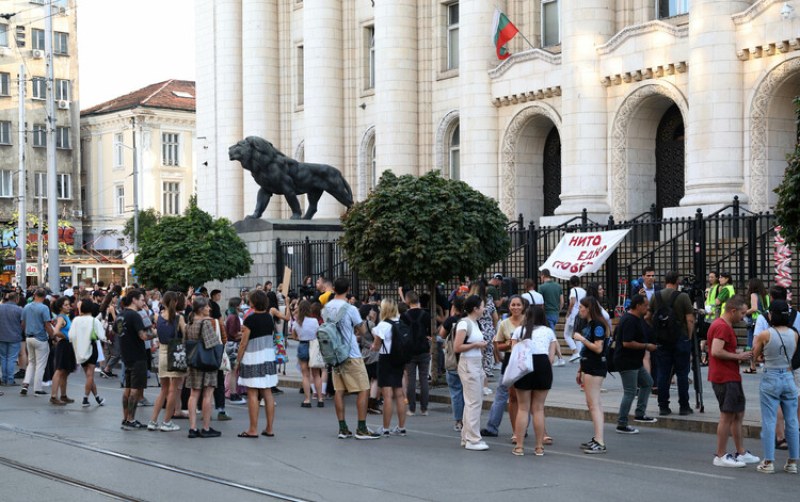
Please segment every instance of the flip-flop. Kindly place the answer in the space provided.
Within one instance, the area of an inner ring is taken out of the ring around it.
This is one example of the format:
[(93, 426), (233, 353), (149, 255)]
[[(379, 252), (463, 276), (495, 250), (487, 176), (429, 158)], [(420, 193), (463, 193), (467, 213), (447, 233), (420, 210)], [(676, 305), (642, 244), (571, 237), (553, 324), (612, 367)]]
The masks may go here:
[(237, 437), (242, 438), (258, 438), (258, 435), (252, 435), (246, 432), (243, 432), (239, 434), (238, 433)]
[(537, 456), (543, 456), (544, 454), (544, 448), (540, 447), (538, 447), (534, 449), (534, 455)]
[(516, 456), (524, 456), (524, 449), (519, 447), (516, 447), (512, 449), (512, 454)]
[(553, 443), (553, 438), (549, 436), (544, 436), (543, 439), (542, 443), (545, 445), (552, 445)]
[(756, 374), (757, 372), (757, 370), (753, 368), (748, 368), (744, 370), (743, 369), (743, 373), (748, 374)]
[(262, 431), (261, 434), (263, 436), (269, 437), (273, 437), (276, 435), (273, 433), (269, 433), (266, 431)]

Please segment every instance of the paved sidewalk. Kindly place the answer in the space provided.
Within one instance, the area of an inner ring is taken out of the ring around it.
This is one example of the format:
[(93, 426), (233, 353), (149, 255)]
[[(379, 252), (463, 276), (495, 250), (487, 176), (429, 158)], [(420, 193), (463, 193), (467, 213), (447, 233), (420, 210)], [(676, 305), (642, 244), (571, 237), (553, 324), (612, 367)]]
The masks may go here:
[[(677, 388), (674, 384), (671, 388), (671, 407), (673, 414), (666, 417), (658, 416), (657, 396), (652, 395), (648, 403), (647, 414), (659, 419), (654, 425), (636, 424), (636, 427), (657, 427), (715, 434), (719, 418), (719, 408), (710, 383), (707, 379), (707, 368), (702, 368), (703, 412), (696, 408), (691, 416), (678, 416)], [(548, 395), (546, 403), (546, 416), (553, 417), (586, 420), (590, 420), (583, 393), (576, 384), (577, 362), (566, 366), (553, 368), (554, 380), (552, 389)], [(758, 388), (762, 374), (742, 374), (743, 386), (747, 401), (744, 423), (744, 436), (750, 438), (760, 438), (761, 418)], [(616, 423), (618, 409), (622, 394), (622, 384), (618, 374), (611, 374), (606, 378), (603, 388), (607, 390), (601, 397), (606, 417), (606, 423)], [(299, 388), (302, 380), (296, 358), (296, 342), (290, 340), (291, 344), (287, 351), (291, 361), (286, 366), (286, 375), (280, 375), (280, 385), (284, 387)], [(431, 389), (430, 398), (431, 402), (449, 404), (450, 400), (446, 385)], [(500, 372), (496, 369), (494, 378), (486, 383), (494, 391), (500, 379)], [(484, 409), (488, 410), (492, 404), (494, 393), (484, 397)], [(693, 382), (690, 386), (690, 403), (695, 407), (695, 392)], [(695, 376), (690, 373), (690, 380)], [(486, 416), (482, 417), (485, 423)]]

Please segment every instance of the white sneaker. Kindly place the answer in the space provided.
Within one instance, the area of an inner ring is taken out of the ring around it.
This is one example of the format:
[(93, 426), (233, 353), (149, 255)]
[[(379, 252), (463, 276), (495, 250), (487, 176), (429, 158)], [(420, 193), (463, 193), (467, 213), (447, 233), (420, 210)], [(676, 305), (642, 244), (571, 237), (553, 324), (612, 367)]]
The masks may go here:
[(158, 422), (150, 420), (147, 425), (147, 430), (150, 431), (155, 431), (159, 429), (159, 425)]
[(167, 421), (169, 422), (163, 422), (160, 427), (160, 431), (167, 432), (171, 432), (178, 431), (180, 430), (180, 426), (176, 425), (171, 421)]
[(492, 394), (492, 390), (490, 388), (486, 387), (484, 387), (483, 390), (483, 395), (487, 396), (491, 394)]
[(555, 361), (554, 366), (557, 367), (562, 367), (566, 365), (566, 362), (563, 358), (559, 358)]
[(569, 359), (569, 362), (572, 363), (576, 362), (576, 361), (580, 360), (581, 357), (579, 352), (576, 350), (571, 356)]
[(386, 429), (381, 426), (374, 433), (379, 434), (384, 437), (389, 437), (391, 432), (391, 429)]
[(723, 456), (724, 457), (715, 456), (713, 461), (713, 465), (718, 467), (745, 468), (746, 464), (737, 460), (734, 456), (728, 453)]
[(474, 443), (467, 442), (465, 446), (465, 449), (475, 451), (484, 451), (489, 449), (489, 447), (485, 442), (481, 441)]
[(742, 462), (746, 464), (752, 464), (757, 463), (761, 460), (759, 457), (754, 455), (748, 450), (746, 450), (745, 453), (736, 455), (735, 458), (737, 461)]
[(398, 426), (393, 427), (390, 431), (387, 431), (387, 433), (393, 436), (406, 436), (407, 432), (405, 428), (401, 428)]

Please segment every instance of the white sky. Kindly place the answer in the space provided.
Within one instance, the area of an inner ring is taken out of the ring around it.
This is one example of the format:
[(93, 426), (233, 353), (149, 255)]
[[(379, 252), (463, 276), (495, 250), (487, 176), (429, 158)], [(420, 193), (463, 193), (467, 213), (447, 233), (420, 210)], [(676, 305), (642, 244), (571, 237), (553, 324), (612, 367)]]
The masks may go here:
[(84, 109), (154, 83), (170, 79), (195, 80), (194, 25), (194, 0), (77, 0), (80, 102), (80, 108)]

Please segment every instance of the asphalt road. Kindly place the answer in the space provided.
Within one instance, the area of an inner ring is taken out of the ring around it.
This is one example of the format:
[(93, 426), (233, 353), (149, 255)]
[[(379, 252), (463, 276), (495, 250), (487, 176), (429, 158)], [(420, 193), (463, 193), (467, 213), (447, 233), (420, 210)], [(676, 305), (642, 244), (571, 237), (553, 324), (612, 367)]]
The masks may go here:
[[(14, 388), (3, 388), (6, 394), (0, 397), (0, 501), (106, 500), (246, 500), (383, 501), (428, 500), (480, 501), (510, 499), (590, 501), (615, 500), (639, 501), (785, 499), (800, 488), (800, 477), (781, 472), (787, 453), (778, 451), (776, 475), (757, 474), (754, 466), (742, 470), (712, 467), (715, 438), (711, 435), (637, 426), (643, 432), (634, 436), (616, 435), (611, 424), (606, 426), (607, 455), (584, 455), (577, 447), (593, 435), (590, 422), (550, 418), (546, 427), (555, 440), (543, 457), (534, 457), (530, 439), (524, 457), (511, 456), (508, 421), (504, 421), (499, 438), (488, 438), (489, 452), (471, 452), (460, 448), (447, 405), (431, 404), (429, 417), (410, 417), (407, 422), (408, 436), (366, 441), (336, 439), (337, 425), (331, 400), (324, 409), (300, 409), (301, 396), (293, 388), (277, 398), (275, 438), (241, 439), (235, 435), (246, 428), (246, 407), (228, 406), (232, 421), (212, 424), (224, 434), (218, 439), (187, 439), (187, 420), (177, 421), (184, 430), (174, 433), (120, 431), (120, 390), (112, 380), (98, 380), (108, 405), (84, 409), (77, 403), (56, 409), (44, 398), (20, 397)], [(71, 376), (70, 395), (75, 398), (82, 396), (82, 375)], [(355, 429), (355, 403), (348, 398), (348, 424)], [(746, 439), (746, 446), (760, 456), (760, 442)], [(144, 408), (137, 417), (145, 423), (153, 408)], [(378, 416), (367, 418), (371, 428), (380, 425)], [(152, 400), (158, 390), (150, 388), (145, 394)]]

